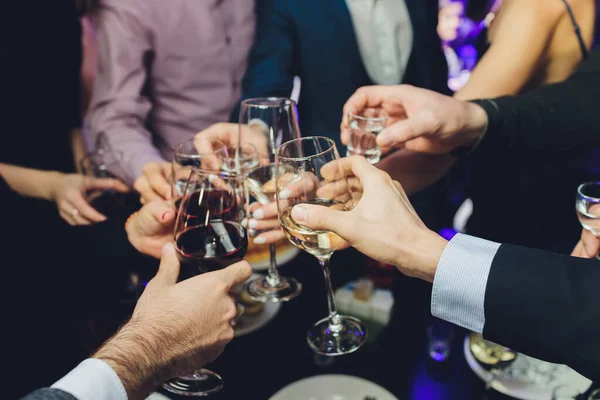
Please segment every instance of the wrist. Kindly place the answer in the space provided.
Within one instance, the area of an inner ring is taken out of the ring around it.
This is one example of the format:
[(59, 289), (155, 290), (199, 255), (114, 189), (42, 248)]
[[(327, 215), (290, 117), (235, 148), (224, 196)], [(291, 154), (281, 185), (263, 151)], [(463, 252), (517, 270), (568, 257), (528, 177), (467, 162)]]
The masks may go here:
[(61, 184), (61, 182), (65, 174), (60, 172), (54, 171), (48, 171), (46, 179), (46, 185), (42, 192), (42, 196), (45, 200), (52, 201), (56, 201), (57, 193)]
[(416, 233), (407, 250), (410, 254), (408, 262), (409, 272), (411, 276), (415, 277), (428, 282), (433, 283), (434, 278), (436, 273), (438, 264), (444, 250), (449, 242), (436, 233), (424, 227), (420, 232)]
[(462, 141), (461, 146), (471, 148), (476, 145), (485, 132), (488, 124), (488, 116), (485, 110), (477, 104), (472, 102), (463, 102), (463, 106), (465, 118), (463, 122), (462, 136)]
[(135, 322), (130, 321), (114, 336), (105, 343), (92, 357), (104, 361), (115, 371), (122, 383), (130, 400), (143, 399), (167, 378), (161, 376), (162, 368), (160, 364), (161, 358), (157, 356), (158, 352), (152, 341), (152, 337), (140, 332)]

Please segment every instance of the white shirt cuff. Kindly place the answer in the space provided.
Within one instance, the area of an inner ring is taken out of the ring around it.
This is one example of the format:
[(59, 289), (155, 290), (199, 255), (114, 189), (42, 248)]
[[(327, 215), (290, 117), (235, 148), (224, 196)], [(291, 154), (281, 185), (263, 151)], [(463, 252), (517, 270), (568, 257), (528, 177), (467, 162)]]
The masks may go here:
[(485, 315), (484, 308), (486, 287), (492, 262), (501, 244), (462, 234), (458, 234), (449, 242), (440, 259), (434, 279), (432, 295), (431, 310), (432, 315), (475, 332), (482, 333), (485, 322)]
[(83, 361), (77, 367), (51, 386), (52, 388), (59, 389), (72, 395), (79, 400), (127, 400), (127, 394), (123, 385), (115, 371), (106, 363), (99, 359), (90, 358)]

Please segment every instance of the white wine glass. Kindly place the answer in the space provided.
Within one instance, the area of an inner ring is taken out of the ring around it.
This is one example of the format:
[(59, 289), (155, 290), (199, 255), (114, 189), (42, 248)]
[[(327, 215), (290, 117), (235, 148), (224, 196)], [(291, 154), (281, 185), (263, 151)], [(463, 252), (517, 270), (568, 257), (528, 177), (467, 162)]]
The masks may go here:
[[(299, 204), (308, 204), (319, 205), (342, 211), (350, 210), (353, 206), (353, 199), (346, 179), (339, 163), (340, 158), (333, 140), (325, 137), (307, 137), (290, 141), (281, 145), (277, 150), (275, 162), (276, 184), (276, 198), (280, 223), (287, 237), (294, 245), (316, 257), (321, 265), (325, 280), (329, 310), (329, 316), (319, 321), (309, 329), (307, 336), (307, 341), (312, 350), (319, 354), (330, 356), (336, 356), (351, 353), (359, 349), (365, 342), (367, 334), (366, 327), (359, 319), (338, 314), (331, 282), (329, 265), (332, 254), (347, 243), (340, 237), (331, 231), (313, 230), (297, 223), (292, 217), (292, 208)], [(324, 166), (335, 171), (336, 180), (327, 180), (323, 175), (322, 170)]]
[[(588, 182), (580, 185), (577, 190), (576, 203), (576, 209), (579, 220), (583, 228), (591, 232), (595, 237), (600, 238), (600, 182)], [(600, 251), (595, 257), (600, 260)]]
[(517, 352), (509, 348), (493, 342), (484, 339), (482, 335), (478, 333), (471, 333), (469, 340), (469, 347), (472, 354), (478, 363), (485, 369), (490, 372), (490, 377), (486, 382), (486, 392), (490, 390), (502, 371), (506, 369), (516, 361), (518, 354)]
[[(296, 103), (288, 98), (269, 97), (246, 99), (241, 103), (239, 122), (239, 136), (238, 141), (240, 148), (251, 143), (257, 151), (260, 165), (265, 166), (273, 162), (275, 157), (275, 151), (278, 146), (290, 140), (300, 138), (300, 131), (298, 121), (298, 113)], [(269, 245), (269, 266), (267, 275), (249, 282), (246, 290), (253, 299), (264, 302), (287, 302), (301, 294), (302, 284), (292, 277), (284, 277), (279, 274), (276, 257), (276, 243)], [(261, 190), (262, 186), (256, 186), (249, 185), (250, 194), (263, 206), (269, 204)], [(270, 169), (264, 169), (254, 174), (256, 179), (260, 175), (260, 179), (263, 185), (268, 182), (263, 179)], [(238, 151), (236, 156), (244, 152)]]

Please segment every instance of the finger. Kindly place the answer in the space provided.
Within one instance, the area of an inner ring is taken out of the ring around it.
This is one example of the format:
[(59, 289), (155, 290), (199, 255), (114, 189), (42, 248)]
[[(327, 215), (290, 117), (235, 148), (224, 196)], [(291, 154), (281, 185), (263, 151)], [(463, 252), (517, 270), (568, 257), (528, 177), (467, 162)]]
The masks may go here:
[(321, 168), (321, 175), (327, 180), (331, 182), (336, 181), (349, 176), (354, 176), (358, 178), (362, 187), (365, 187), (367, 182), (368, 177), (375, 173), (379, 173), (380, 171), (368, 162), (364, 157), (358, 156), (352, 156), (350, 157), (346, 157), (339, 160), (332, 161), (328, 163)]
[(163, 246), (160, 266), (155, 277), (151, 280), (162, 285), (171, 285), (176, 283), (178, 279), (180, 268), (180, 264), (176, 254), (175, 248), (172, 242), (168, 242)]
[(77, 225), (77, 224), (73, 218), (73, 216), (71, 213), (63, 211), (64, 210), (59, 210), (59, 214), (63, 220), (72, 226)]
[(135, 181), (134, 187), (137, 192), (142, 196), (140, 200), (142, 204), (155, 200), (164, 200), (159, 194), (154, 192), (149, 183), (146, 177), (142, 177)]
[(305, 204), (297, 204), (292, 210), (292, 218), (298, 223), (312, 229), (319, 230), (325, 230), (332, 231), (344, 237), (346, 232), (349, 232), (351, 224), (351, 216), (350, 212), (345, 212), (322, 206)]
[(88, 221), (96, 223), (104, 221), (108, 218), (100, 213), (88, 204), (81, 193), (76, 193), (78, 194), (72, 196), (69, 200), (71, 201), (73, 208), (78, 209), (78, 214), (74, 217), (83, 217)]
[(253, 239), (253, 243), (258, 245), (265, 244), (273, 244), (278, 242), (286, 238), (285, 234), (282, 229), (273, 230), (262, 232)]
[(203, 152), (198, 154), (206, 154), (214, 151), (213, 143), (218, 141), (227, 146), (237, 147), (240, 125), (236, 123), (217, 123), (204, 130), (196, 134), (195, 139), (195, 144), (198, 149), (202, 148)]
[(280, 227), (280, 223), (278, 218), (273, 218), (271, 219), (264, 220), (250, 219), (248, 222), (248, 228), (257, 231), (265, 230), (269, 230)]
[(86, 184), (86, 189), (91, 189), (114, 190), (120, 192), (128, 192), (130, 188), (121, 181), (117, 179), (109, 178), (103, 178), (87, 177)]
[(572, 253), (571, 252), (571, 256), (583, 258), (588, 258), (582, 241), (580, 240), (575, 247)]
[(156, 200), (146, 204), (140, 209), (138, 213), (138, 217), (143, 221), (144, 225), (149, 224), (157, 224), (161, 226), (171, 224), (175, 217), (175, 213), (170, 203), (166, 201), (162, 200)]
[(584, 250), (589, 258), (595, 257), (599, 253), (600, 249), (600, 239), (594, 236), (593, 233), (585, 229), (582, 232), (581, 241), (583, 244)]
[(429, 110), (421, 110), (406, 119), (400, 120), (386, 127), (376, 138), (377, 144), (381, 147), (399, 147), (409, 141), (414, 140), (422, 136), (434, 134), (438, 128), (434, 114)]
[(385, 86), (373, 85), (375, 86), (367, 86), (359, 88), (346, 102), (343, 108), (343, 115), (345, 116), (351, 113), (355, 114), (366, 108), (380, 107), (384, 101), (384, 97), (387, 91)]
[(169, 199), (171, 196), (171, 187), (168, 181), (163, 172), (161, 166), (160, 169), (154, 170), (149, 174), (146, 175), (148, 179), (151, 189), (159, 196), (164, 199)]
[[(252, 214), (252, 217), (259, 220), (276, 218), (278, 214), (278, 210), (276, 201), (265, 206), (260, 206), (255, 209)], [(283, 206), (283, 202), (281, 202), (279, 206)]]
[(332, 199), (338, 199), (338, 201), (346, 201), (338, 198), (343, 196), (347, 196), (355, 192), (362, 192), (363, 190), (362, 184), (360, 182), (356, 177), (351, 177), (347, 178), (343, 178), (326, 184), (319, 188), (316, 193), (319, 198)]
[(214, 272), (227, 282), (227, 287), (228, 291), (229, 291), (238, 285), (243, 283), (251, 277), (252, 273), (252, 269), (250, 265), (247, 261), (240, 261), (224, 269)]

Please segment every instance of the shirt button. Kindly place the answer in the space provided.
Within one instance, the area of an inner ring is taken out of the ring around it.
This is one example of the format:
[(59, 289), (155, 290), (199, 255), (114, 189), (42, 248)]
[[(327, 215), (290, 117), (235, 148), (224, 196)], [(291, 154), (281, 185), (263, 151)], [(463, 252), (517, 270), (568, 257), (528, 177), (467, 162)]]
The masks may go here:
[(227, 45), (230, 45), (232, 41), (232, 39), (229, 35), (227, 36), (226, 36), (225, 40)]

